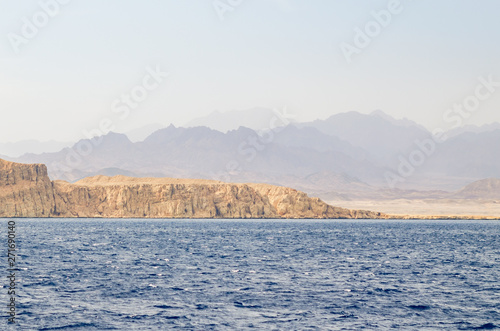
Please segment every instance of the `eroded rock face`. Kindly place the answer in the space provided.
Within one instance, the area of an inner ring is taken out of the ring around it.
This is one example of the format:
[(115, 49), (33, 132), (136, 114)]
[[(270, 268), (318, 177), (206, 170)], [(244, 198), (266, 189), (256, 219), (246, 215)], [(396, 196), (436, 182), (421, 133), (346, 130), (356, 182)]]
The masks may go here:
[(49, 217), (53, 215), (53, 210), (55, 203), (53, 186), (47, 174), (47, 169), (45, 165), (35, 164), (30, 165), (14, 163), (0, 160), (0, 217)]
[(64, 217), (107, 217), (188, 218), (266, 218), (277, 217), (268, 200), (264, 198), (247, 186), (241, 186), (225, 184), (169, 184), (135, 183), (115, 185), (97, 185), (71, 184), (59, 182), (55, 184), (56, 191), (56, 208), (57, 216)]
[(246, 184), (254, 189), (260, 194), (267, 197), (279, 216), (285, 218), (333, 218), (331, 219), (344, 218), (348, 219), (355, 218), (362, 218), (371, 219), (384, 217), (384, 214), (367, 211), (357, 210), (351, 210), (328, 205), (318, 198), (309, 198), (306, 193), (290, 188), (270, 185), (266, 184)]
[(91, 218), (95, 217), (116, 218), (122, 217), (129, 218), (380, 218), (382, 214), (359, 211), (354, 211), (330, 206), (316, 198), (310, 198), (304, 193), (290, 188), (261, 184), (230, 184), (217, 181), (161, 178), (133, 178), (121, 176), (111, 177), (99, 176), (88, 178), (73, 184), (61, 181), (50, 182), (45, 165), (24, 165), (0, 160), (0, 217), (78, 217)]

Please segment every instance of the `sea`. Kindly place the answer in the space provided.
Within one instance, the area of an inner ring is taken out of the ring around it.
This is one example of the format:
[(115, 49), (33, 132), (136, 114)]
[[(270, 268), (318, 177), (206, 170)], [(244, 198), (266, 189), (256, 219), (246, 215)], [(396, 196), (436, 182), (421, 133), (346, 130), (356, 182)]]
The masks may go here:
[[(4, 256), (1, 260), (0, 329), (27, 330), (382, 330), (392, 329), (413, 330), (500, 330), (500, 221), (328, 220), (206, 220), (6, 219), (1, 222), (0, 248)], [(16, 264), (15, 279), (16, 324), (8, 324), (8, 287), (7, 242), (8, 221), (15, 221)]]

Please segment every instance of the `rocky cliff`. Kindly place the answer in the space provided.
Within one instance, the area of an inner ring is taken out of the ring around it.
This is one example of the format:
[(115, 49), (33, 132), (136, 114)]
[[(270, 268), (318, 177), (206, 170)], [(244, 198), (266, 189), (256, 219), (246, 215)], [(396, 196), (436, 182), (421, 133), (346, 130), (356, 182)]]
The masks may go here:
[(47, 173), (47, 169), (45, 165), (37, 164), (30, 165), (14, 163), (0, 160), (0, 217), (48, 217), (53, 216), (55, 205), (55, 201), (53, 184), (50, 180)]
[(99, 176), (84, 179), (73, 184), (62, 181), (50, 181), (45, 165), (37, 164), (30, 165), (9, 162), (0, 160), (0, 217), (64, 217), (143, 218), (380, 218), (386, 215), (364, 211), (354, 211), (330, 206), (316, 198), (310, 198), (304, 193), (290, 188), (261, 184), (232, 184), (207, 180), (160, 178), (135, 178), (120, 176), (111, 177)]

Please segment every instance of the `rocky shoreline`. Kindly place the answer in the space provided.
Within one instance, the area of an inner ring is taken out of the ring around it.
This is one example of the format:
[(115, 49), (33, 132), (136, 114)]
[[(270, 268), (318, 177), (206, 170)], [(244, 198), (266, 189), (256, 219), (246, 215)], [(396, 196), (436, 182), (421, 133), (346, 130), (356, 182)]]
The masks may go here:
[(310, 198), (304, 193), (290, 188), (263, 184), (233, 184), (207, 180), (160, 178), (136, 178), (120, 176), (111, 177), (99, 176), (84, 179), (75, 183), (70, 183), (63, 181), (51, 181), (48, 175), (46, 166), (42, 164), (22, 164), (0, 160), (0, 217), (7, 218), (178, 218), (281, 219), (328, 219), (333, 218), (362, 219), (385, 218), (389, 215), (368, 211), (352, 210), (330, 206), (317, 198)]
[(50, 181), (46, 165), (40, 164), (24, 164), (5, 161), (0, 159), (0, 218), (164, 218), (215, 219), (376, 219), (433, 220), (499, 220), (500, 217), (485, 216), (421, 215), (392, 215), (376, 212), (342, 208), (329, 205), (318, 198), (308, 197), (306, 193), (291, 188), (264, 184), (236, 184), (210, 180), (166, 178), (137, 178), (121, 176), (110, 177), (104, 176), (89, 177), (74, 183), (63, 181)]

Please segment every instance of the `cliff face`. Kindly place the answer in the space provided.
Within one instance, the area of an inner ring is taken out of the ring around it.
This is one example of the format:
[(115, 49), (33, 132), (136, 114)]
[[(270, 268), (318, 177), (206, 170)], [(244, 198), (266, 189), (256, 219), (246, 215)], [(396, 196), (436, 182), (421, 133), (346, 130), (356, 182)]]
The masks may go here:
[(351, 210), (328, 205), (318, 198), (309, 198), (306, 193), (290, 188), (270, 185), (266, 184), (246, 184), (253, 188), (261, 195), (267, 197), (279, 216), (285, 218), (348, 218), (367, 218), (371, 219), (385, 217), (381, 213), (359, 210)]
[(128, 184), (105, 185), (77, 183), (73, 185), (67, 183), (57, 182), (55, 186), (56, 190), (56, 215), (62, 217), (130, 217), (175, 218), (273, 218), (277, 216), (268, 200), (259, 195), (253, 190), (247, 186), (224, 184), (163, 184), (132, 182)]
[(85, 179), (73, 184), (61, 181), (51, 182), (47, 174), (47, 168), (43, 165), (27, 165), (8, 162), (0, 160), (0, 217), (99, 217), (112, 218), (116, 217), (139, 218), (380, 218), (382, 214), (343, 209), (330, 206), (316, 198), (309, 198), (305, 193), (288, 188), (262, 184), (231, 184), (208, 180), (137, 178), (119, 176), (113, 177), (99, 176)]
[(52, 183), (47, 174), (47, 169), (45, 165), (35, 164), (31, 165), (19, 164), (0, 160), (0, 217), (49, 217), (53, 215), (53, 211), (55, 204), (54, 191)]

